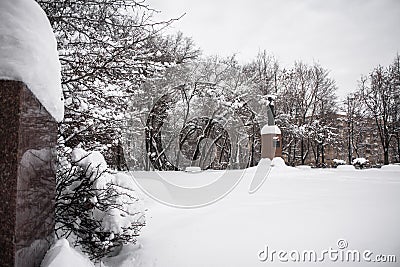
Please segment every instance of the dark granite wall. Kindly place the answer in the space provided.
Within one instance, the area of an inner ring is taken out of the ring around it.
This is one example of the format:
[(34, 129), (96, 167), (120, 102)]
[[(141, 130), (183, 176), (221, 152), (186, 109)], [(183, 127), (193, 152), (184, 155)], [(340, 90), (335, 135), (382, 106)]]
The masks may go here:
[(11, 266), (14, 261), (15, 248), (14, 244), (15, 234), (16, 209), (17, 181), (17, 172), (18, 168), (17, 164), (18, 152), (19, 120), (20, 110), (20, 84), (14, 84), (0, 81), (0, 199), (0, 266)]
[(57, 124), (26, 86), (21, 82), (0, 80), (0, 224), (0, 266), (39, 266), (44, 255), (54, 238), (54, 209), (55, 187), (55, 149), (57, 138)]

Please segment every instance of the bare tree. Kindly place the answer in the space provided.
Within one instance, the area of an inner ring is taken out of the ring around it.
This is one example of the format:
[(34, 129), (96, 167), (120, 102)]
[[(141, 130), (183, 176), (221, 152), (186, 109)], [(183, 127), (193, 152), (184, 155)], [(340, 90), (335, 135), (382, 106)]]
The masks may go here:
[(249, 81), (252, 86), (259, 91), (262, 95), (273, 94), (278, 94), (279, 72), (279, 64), (276, 58), (268, 54), (266, 50), (263, 50), (258, 53), (255, 59), (249, 64), (245, 65), (243, 70)]
[(110, 165), (120, 169), (124, 163), (121, 144), (121, 131), (129, 105), (142, 83), (151, 77), (157, 75), (170, 66), (184, 61), (197, 55), (198, 51), (191, 40), (180, 35), (165, 37), (160, 33), (163, 29), (175, 20), (156, 22), (152, 18), (155, 11), (144, 1), (129, 0), (125, 1), (97, 0), (88, 1), (82, 0), (71, 1), (57, 0), (37, 0), (47, 14), (56, 35), (62, 68), (62, 82), (65, 101), (65, 120), (60, 126), (60, 140), (70, 147), (80, 145), (88, 149), (109, 150), (105, 155)]
[(362, 77), (360, 85), (360, 90), (364, 104), (366, 105), (367, 109), (374, 121), (379, 137), (381, 146), (383, 150), (383, 161), (385, 165), (389, 164), (389, 149), (391, 144), (392, 138), (395, 138), (398, 125), (398, 112), (399, 94), (398, 73), (395, 71), (398, 70), (398, 63), (396, 64), (399, 60), (397, 56), (394, 64), (386, 68), (381, 66), (375, 67), (368, 77)]
[(393, 63), (390, 67), (391, 80), (393, 85), (393, 102), (391, 106), (390, 111), (393, 122), (391, 125), (391, 130), (394, 136), (396, 142), (393, 146), (393, 158), (395, 162), (400, 162), (400, 113), (399, 109), (400, 105), (400, 55), (397, 54), (393, 62)]
[[(327, 127), (326, 130), (331, 129), (333, 123), (327, 120), (336, 108), (336, 94), (335, 96), (336, 86), (334, 80), (329, 77), (329, 72), (318, 64), (310, 66), (302, 62), (296, 62), (292, 69), (283, 71), (281, 79), (280, 89), (277, 102), (280, 110), (278, 113), (278, 121), (283, 117), (285, 123), (284, 130), (289, 132), (283, 134), (285, 139), (286, 146), (283, 148), (293, 154), (292, 158), (295, 162), (298, 157), (301, 164), (305, 164), (306, 160), (312, 150), (317, 161), (321, 155), (324, 162), (324, 152), (323, 148), (327, 139), (316, 138), (315, 131), (309, 129), (316, 129), (311, 127), (317, 119), (319, 122), (319, 127)], [(310, 132), (314, 132), (313, 136)]]
[(347, 152), (348, 162), (351, 163), (353, 159), (353, 155), (354, 151), (358, 156), (357, 147), (357, 142), (355, 141), (356, 137), (356, 133), (355, 131), (360, 129), (356, 129), (356, 124), (360, 117), (361, 113), (359, 107), (361, 102), (358, 98), (356, 94), (349, 94), (344, 102), (344, 107), (346, 114), (345, 120), (346, 124), (347, 148)]

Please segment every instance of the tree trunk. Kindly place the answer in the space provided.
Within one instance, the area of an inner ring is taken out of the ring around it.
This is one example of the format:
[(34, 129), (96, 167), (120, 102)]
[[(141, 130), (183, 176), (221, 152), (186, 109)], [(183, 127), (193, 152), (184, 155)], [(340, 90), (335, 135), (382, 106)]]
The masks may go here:
[(305, 139), (301, 138), (301, 164), (303, 165), (305, 164), (304, 149), (304, 140)]
[(348, 124), (348, 163), (351, 164), (352, 160), (352, 132), (350, 127), (350, 121)]
[(397, 136), (397, 154), (396, 161), (399, 162), (400, 162), (400, 138), (398, 133)]
[(389, 163), (389, 151), (386, 147), (384, 150), (384, 165), (388, 165)]
[(297, 145), (297, 141), (295, 138), (293, 149), (293, 164), (296, 165), (296, 155)]

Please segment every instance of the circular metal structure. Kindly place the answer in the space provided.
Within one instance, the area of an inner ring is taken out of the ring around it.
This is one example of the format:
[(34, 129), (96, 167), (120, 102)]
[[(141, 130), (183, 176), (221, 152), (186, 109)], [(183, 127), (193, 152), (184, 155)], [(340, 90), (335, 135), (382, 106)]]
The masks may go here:
[[(193, 118), (184, 122), (183, 128), (179, 130), (179, 146), (180, 154), (192, 163), (196, 162), (202, 170), (209, 169), (225, 169), (230, 167), (232, 151), (232, 141), (228, 130), (219, 121), (212, 117), (206, 117), (202, 116)], [(180, 86), (165, 94), (154, 104), (147, 119), (145, 131), (146, 145), (147, 154), (152, 165), (156, 170), (182, 170), (185, 168), (177, 165), (173, 160), (169, 159), (166, 152), (167, 148), (163, 144), (163, 127), (168, 116), (168, 111), (174, 108), (179, 100), (178, 96), (183, 95), (184, 86)], [(247, 136), (247, 152), (245, 156), (247, 161), (244, 167), (251, 167), (256, 165), (260, 159), (261, 151), (261, 142), (260, 127), (256, 119), (256, 115), (244, 101), (238, 101), (242, 103), (230, 108), (234, 110), (233, 115), (238, 118)]]

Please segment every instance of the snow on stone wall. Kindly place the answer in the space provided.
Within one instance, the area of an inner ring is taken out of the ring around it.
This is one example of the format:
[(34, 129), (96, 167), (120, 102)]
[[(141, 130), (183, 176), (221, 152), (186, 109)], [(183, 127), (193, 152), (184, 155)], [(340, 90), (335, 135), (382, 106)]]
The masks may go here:
[(62, 98), (61, 81), (61, 67), (58, 54), (56, 40), (53, 31), (45, 13), (37, 3), (33, 0), (0, 0), (0, 79), (23, 81), (34, 94), (46, 109), (57, 121), (61, 121), (63, 118), (64, 107)]

